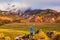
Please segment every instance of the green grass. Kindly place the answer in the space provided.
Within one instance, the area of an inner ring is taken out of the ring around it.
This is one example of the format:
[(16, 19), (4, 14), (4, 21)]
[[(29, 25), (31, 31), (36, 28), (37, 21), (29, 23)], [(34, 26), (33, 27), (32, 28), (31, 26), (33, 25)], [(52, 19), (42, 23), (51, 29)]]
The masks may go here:
[[(55, 23), (51, 24), (46, 23), (44, 24), (36, 24), (34, 27), (34, 31), (38, 29), (42, 29), (44, 32), (51, 31), (59, 31), (60, 33), (60, 24), (59, 23)], [(0, 29), (9, 29), (18, 30), (22, 31), (20, 30), (25, 31), (29, 31), (28, 25), (17, 23), (13, 24), (8, 24), (0, 26)], [(9, 32), (10, 33), (4, 32), (2, 32), (6, 35), (4, 36), (11, 36), (9, 37), (14, 38), (19, 35), (21, 34), (17, 33), (13, 33)], [(0, 31), (0, 33), (1, 33), (1, 32)]]
[[(47, 24), (37, 24), (34, 26), (34, 30), (39, 29), (41, 29), (46, 32), (46, 31), (50, 31), (55, 30), (56, 31), (60, 31), (60, 24), (59, 23), (49, 24), (45, 23)], [(0, 27), (1, 28), (5, 29), (9, 29), (20, 30), (28, 31), (29, 30), (28, 25), (16, 23), (17, 24), (9, 24), (1, 26)]]
[(14, 32), (16, 33), (10, 32), (0, 32), (0, 33), (4, 33), (4, 36), (7, 37), (7, 36), (11, 38), (11, 40), (15, 40), (13, 39), (21, 34)]

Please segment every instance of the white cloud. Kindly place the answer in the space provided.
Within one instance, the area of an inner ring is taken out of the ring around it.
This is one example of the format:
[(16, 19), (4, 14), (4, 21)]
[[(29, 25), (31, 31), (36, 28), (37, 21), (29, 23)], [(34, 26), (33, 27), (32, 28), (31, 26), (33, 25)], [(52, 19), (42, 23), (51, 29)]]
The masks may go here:
[(60, 6), (57, 6), (49, 8), (52, 9), (56, 10), (60, 12)]
[(15, 0), (18, 1), (60, 1), (60, 0)]
[[(24, 3), (17, 3), (15, 2), (10, 5), (2, 3), (2, 5), (0, 2), (0, 10), (7, 10), (5, 9), (10, 8), (10, 10), (16, 8), (16, 9), (21, 8), (27, 8), (28, 6), (28, 4)], [(15, 7), (12, 6), (13, 4), (14, 6)]]
[[(48, 2), (49, 3), (49, 2), (60, 2), (60, 0), (12, 0), (13, 2), (12, 5), (9, 6), (11, 9), (17, 8), (18, 9), (18, 8), (26, 8), (33, 5), (31, 5), (37, 2), (38, 3), (42, 2), (43, 4), (44, 2), (47, 3)], [(52, 4), (51, 6), (49, 6), (46, 4), (46, 6), (44, 5), (43, 6), (45, 6), (45, 8), (51, 8), (51, 9), (54, 9), (60, 11), (60, 6), (55, 6)], [(0, 9), (3, 10), (7, 9), (8, 6), (7, 6), (7, 4), (5, 4), (0, 1), (1, 3), (0, 3)], [(12, 7), (12, 5), (15, 5), (15, 7)], [(38, 5), (40, 5), (38, 4)], [(42, 5), (42, 4), (41, 5)], [(53, 5), (53, 6), (52, 5)], [(34, 6), (33, 6), (34, 7)], [(37, 7), (37, 6), (36, 6)], [(46, 7), (47, 6), (47, 7)], [(52, 7), (51, 7), (52, 6)], [(42, 8), (43, 8), (43, 7)]]
[(28, 2), (28, 3), (37, 2), (59, 2), (60, 0), (15, 0), (17, 1)]
[(5, 10), (7, 6), (5, 5), (7, 4), (0, 4), (0, 10)]
[(55, 6), (51, 7), (52, 6), (43, 8), (41, 9), (52, 9), (57, 11), (60, 12), (60, 6)]

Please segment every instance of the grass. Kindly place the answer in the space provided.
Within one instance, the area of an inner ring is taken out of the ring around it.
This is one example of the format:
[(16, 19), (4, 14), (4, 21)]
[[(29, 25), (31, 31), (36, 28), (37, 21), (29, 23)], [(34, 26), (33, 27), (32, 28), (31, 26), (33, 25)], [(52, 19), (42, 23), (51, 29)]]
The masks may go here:
[(7, 36), (11, 38), (13, 40), (14, 40), (15, 37), (20, 35), (21, 34), (14, 32), (16, 33), (10, 32), (0, 32), (0, 33), (4, 33), (4, 36), (7, 37)]
[[(39, 29), (41, 29), (46, 32), (46, 31), (50, 31), (55, 30), (56, 31), (60, 31), (60, 23), (49, 24), (45, 23), (47, 24), (37, 24), (34, 26), (34, 30)], [(29, 31), (28, 25), (17, 23), (13, 23), (15, 24), (8, 24), (1, 26), (0, 27), (0, 28), (5, 29), (11, 29), (18, 30)]]
[[(21, 23), (22, 24), (18, 23), (15, 23), (11, 24), (7, 24), (0, 26), (0, 29), (8, 29), (9, 32), (4, 31), (6, 32), (2, 31), (0, 31), (1, 34), (1, 32), (5, 34), (5, 36), (11, 36), (9, 37), (14, 38), (19, 35), (20, 35), (20, 30), (21, 31), (25, 32), (23, 31), (27, 32), (26, 31), (30, 32), (29, 31), (28, 25)], [(37, 24), (37, 22), (35, 26), (34, 24), (34, 31), (38, 30), (36, 29), (41, 29), (45, 32), (50, 31), (59, 31), (60, 33), (60, 23), (55, 23), (51, 24), (47, 23), (43, 24)], [(15, 31), (16, 29), (17, 31)], [(17, 32), (18, 30), (19, 32)], [(10, 30), (9, 31), (9, 29), (10, 29)]]

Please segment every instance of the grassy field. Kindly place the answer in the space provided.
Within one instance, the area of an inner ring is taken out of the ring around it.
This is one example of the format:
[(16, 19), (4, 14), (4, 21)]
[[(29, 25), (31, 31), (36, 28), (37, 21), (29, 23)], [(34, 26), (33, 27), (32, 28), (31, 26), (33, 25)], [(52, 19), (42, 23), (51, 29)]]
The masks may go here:
[[(55, 23), (51, 24), (45, 23), (47, 24), (35, 24), (34, 26), (34, 30), (41, 29), (45, 32), (48, 31), (55, 31), (53, 30), (58, 31), (60, 31), (60, 23)], [(26, 24), (14, 23), (12, 24), (7, 24), (0, 26), (1, 29), (11, 29), (18, 30), (29, 31), (28, 25)]]
[[(5, 36), (10, 36), (8, 37), (14, 38), (19, 35), (20, 35), (21, 32), (26, 33), (27, 32), (28, 34), (29, 30), (28, 25), (27, 24), (19, 23), (14, 23), (12, 24), (7, 24), (0, 26), (0, 33), (4, 33)], [(42, 29), (44, 32), (51, 31), (59, 31), (60, 33), (60, 24), (59, 23), (47, 24), (49, 23), (41, 24), (36, 23), (34, 26), (34, 31), (38, 29)]]

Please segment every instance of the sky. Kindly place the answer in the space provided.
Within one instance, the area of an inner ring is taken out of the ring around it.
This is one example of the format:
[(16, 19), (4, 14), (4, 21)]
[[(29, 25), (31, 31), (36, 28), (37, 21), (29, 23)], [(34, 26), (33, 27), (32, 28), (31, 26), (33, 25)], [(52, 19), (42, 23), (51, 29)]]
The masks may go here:
[[(39, 9), (51, 9), (56, 10), (60, 12), (60, 0), (0, 0), (0, 10), (6, 10), (10, 8), (12, 9), (17, 8), (17, 9), (22, 8), (20, 9), (25, 8), (26, 8)], [(14, 6), (12, 8), (12, 5), (16, 5)], [(9, 5), (8, 6), (8, 4), (9, 4)]]

